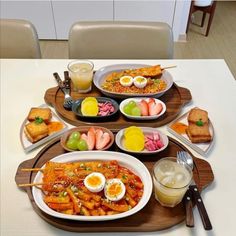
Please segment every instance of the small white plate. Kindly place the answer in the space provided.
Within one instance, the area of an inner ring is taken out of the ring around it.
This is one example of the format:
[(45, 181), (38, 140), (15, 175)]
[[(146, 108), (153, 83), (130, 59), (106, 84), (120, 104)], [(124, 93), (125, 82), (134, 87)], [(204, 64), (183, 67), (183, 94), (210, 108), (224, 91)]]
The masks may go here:
[[(24, 132), (24, 128), (27, 123), (29, 123), (30, 122), (26, 118), (21, 126), (20, 133), (20, 137), (21, 143), (25, 151), (25, 152), (29, 152), (34, 149), (47, 142), (65, 132), (68, 128), (68, 127), (65, 122), (61, 119), (52, 111), (52, 116), (51, 121), (57, 121), (62, 123), (63, 124), (63, 128), (60, 131), (52, 133), (52, 134), (42, 139), (35, 143), (31, 143), (27, 138)], [(41, 108), (50, 108), (45, 104), (38, 106)]]
[[(78, 152), (72, 152), (60, 155), (50, 160), (50, 161), (63, 163), (67, 162), (86, 161), (101, 161), (116, 160), (120, 165), (129, 169), (138, 176), (139, 176), (144, 186), (143, 194), (140, 200), (136, 206), (128, 211), (113, 215), (97, 216), (91, 216), (71, 215), (60, 213), (53, 210), (47, 206), (43, 199), (43, 195), (42, 191), (38, 188), (33, 186), (32, 191), (33, 197), (36, 204), (42, 211), (51, 216), (60, 218), (65, 219), (81, 221), (102, 221), (113, 220), (129, 216), (134, 214), (142, 209), (146, 205), (150, 198), (152, 193), (152, 179), (150, 174), (148, 170), (144, 164), (140, 161), (134, 157), (127, 154), (115, 152), (105, 151), (82, 151)], [(34, 183), (42, 182), (43, 173), (39, 171), (35, 177)]]
[(188, 145), (194, 150), (203, 156), (207, 154), (213, 145), (214, 141), (214, 129), (212, 123), (209, 118), (209, 130), (212, 137), (212, 139), (210, 142), (202, 143), (192, 143), (187, 134), (179, 134), (170, 127), (173, 125), (173, 124), (178, 122), (188, 125), (188, 120), (187, 120), (189, 112), (185, 113), (185, 114), (171, 122), (167, 127), (167, 130), (183, 142)]
[(129, 115), (124, 112), (124, 106), (130, 102), (131, 101), (135, 101), (137, 103), (141, 101), (142, 100), (146, 100), (146, 101), (150, 98), (146, 97), (133, 97), (135, 98), (130, 98), (123, 100), (120, 104), (119, 108), (121, 113), (125, 116), (130, 119), (137, 120), (153, 120), (158, 118), (163, 115), (166, 111), (166, 107), (165, 103), (158, 99), (152, 98), (154, 99), (156, 103), (161, 103), (163, 108), (161, 112), (157, 115), (149, 116), (135, 116)]
[[(160, 137), (160, 138), (164, 145), (163, 147), (157, 150), (153, 151), (149, 151), (145, 149), (139, 152), (127, 150), (124, 146), (124, 133), (125, 129), (120, 130), (117, 134), (115, 140), (116, 143), (119, 148), (124, 151), (127, 152), (134, 154), (141, 154), (145, 155), (150, 154), (154, 154), (162, 151), (168, 146), (169, 140), (167, 136), (168, 135), (166, 135), (157, 129), (156, 128), (144, 127), (138, 127), (141, 128), (145, 136), (146, 135), (153, 134), (153, 132), (158, 133)], [(134, 141), (135, 143), (135, 140)]]

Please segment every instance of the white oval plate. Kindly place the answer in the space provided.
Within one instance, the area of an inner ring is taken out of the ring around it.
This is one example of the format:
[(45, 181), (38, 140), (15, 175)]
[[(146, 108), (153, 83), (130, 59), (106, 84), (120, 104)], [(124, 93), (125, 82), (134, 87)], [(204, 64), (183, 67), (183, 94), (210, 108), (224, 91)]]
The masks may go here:
[(129, 115), (125, 113), (124, 112), (123, 110), (125, 105), (129, 103), (132, 100), (136, 102), (136, 103), (141, 101), (142, 99), (146, 100), (150, 98), (146, 97), (135, 97), (137, 98), (133, 97), (135, 98), (130, 98), (123, 100), (120, 104), (119, 108), (121, 113), (125, 116), (130, 119), (137, 120), (153, 120), (158, 118), (165, 113), (166, 109), (166, 105), (161, 100), (157, 99), (154, 98), (155, 102), (157, 103), (161, 103), (163, 108), (161, 112), (157, 115), (149, 116), (135, 116)]
[(166, 82), (167, 86), (165, 90), (159, 92), (153, 93), (140, 94), (122, 93), (117, 93), (111, 92), (102, 88), (102, 84), (103, 84), (107, 75), (113, 72), (116, 72), (121, 71), (127, 69), (135, 69), (150, 66), (152, 65), (140, 64), (114, 64), (116, 65), (111, 65), (103, 67), (96, 71), (93, 78), (93, 82), (96, 87), (105, 95), (109, 97), (120, 98), (139, 97), (156, 97), (156, 98), (161, 96), (172, 87), (173, 83), (173, 79), (171, 74), (166, 70), (163, 71), (161, 78), (162, 79)]
[[(50, 160), (50, 161), (63, 163), (67, 162), (84, 161), (91, 161), (98, 160), (102, 161), (113, 160), (117, 160), (120, 165), (126, 167), (139, 176), (142, 181), (144, 185), (144, 189), (142, 198), (136, 206), (129, 211), (114, 215), (98, 216), (88, 216), (70, 215), (57, 212), (48, 207), (43, 200), (43, 194), (41, 190), (36, 187), (32, 186), (32, 192), (35, 202), (40, 209), (44, 212), (54, 217), (72, 220), (85, 221), (104, 221), (117, 219), (129, 216), (139, 211), (146, 205), (150, 198), (152, 193), (152, 179), (148, 170), (144, 164), (134, 157), (126, 154), (116, 152), (104, 151), (99, 151), (95, 152), (91, 151), (81, 151), (79, 152), (72, 152), (60, 155)], [(43, 173), (38, 172), (34, 179), (34, 183), (38, 182), (42, 182)]]
[(142, 151), (138, 152), (134, 151), (130, 151), (125, 148), (124, 145), (124, 133), (125, 129), (120, 130), (117, 134), (115, 140), (116, 143), (119, 148), (124, 151), (127, 152), (134, 154), (141, 154), (145, 155), (150, 154), (154, 154), (162, 151), (168, 146), (169, 140), (167, 136), (168, 135), (166, 135), (157, 129), (156, 128), (144, 127), (138, 127), (141, 128), (144, 134), (144, 135), (151, 134), (154, 132), (156, 132), (159, 134), (160, 138), (164, 145), (163, 147), (157, 150), (153, 151), (149, 151), (145, 149)]

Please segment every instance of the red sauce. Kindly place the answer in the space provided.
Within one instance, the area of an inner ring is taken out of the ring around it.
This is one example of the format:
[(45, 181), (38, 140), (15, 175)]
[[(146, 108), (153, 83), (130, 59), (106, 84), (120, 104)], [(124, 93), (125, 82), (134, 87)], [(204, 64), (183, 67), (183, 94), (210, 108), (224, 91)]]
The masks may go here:
[(187, 130), (188, 126), (180, 122), (178, 122), (173, 124), (172, 123), (171, 127), (173, 130), (179, 134), (185, 134), (186, 132), (186, 128)]
[(51, 121), (47, 126), (48, 126), (49, 134), (56, 132), (62, 129), (63, 128), (63, 124), (60, 122), (55, 121)]

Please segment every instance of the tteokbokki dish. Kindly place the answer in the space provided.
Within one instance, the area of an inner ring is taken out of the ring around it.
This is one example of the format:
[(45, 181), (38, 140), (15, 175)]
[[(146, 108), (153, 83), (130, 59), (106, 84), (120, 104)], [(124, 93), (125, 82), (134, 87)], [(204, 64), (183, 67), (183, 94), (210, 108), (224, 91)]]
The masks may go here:
[(79, 162), (65, 163), (47, 162), (43, 171), (43, 177), (42, 190), (44, 195), (43, 199), (49, 208), (64, 214), (77, 215), (94, 216), (113, 215), (128, 211), (136, 206), (140, 200), (143, 194), (143, 184), (140, 178), (127, 168), (120, 166), (116, 160), (110, 161), (101, 161)]

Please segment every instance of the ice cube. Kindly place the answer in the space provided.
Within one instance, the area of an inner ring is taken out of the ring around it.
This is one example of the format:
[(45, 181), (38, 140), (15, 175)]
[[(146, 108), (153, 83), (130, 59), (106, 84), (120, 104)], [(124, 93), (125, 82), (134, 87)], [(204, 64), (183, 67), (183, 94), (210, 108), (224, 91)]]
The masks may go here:
[(158, 166), (158, 170), (156, 171), (160, 171), (162, 175), (168, 175), (166, 176), (174, 175), (175, 170), (175, 166), (174, 166), (173, 162), (169, 161), (165, 161), (161, 162)]
[(176, 182), (174, 176), (166, 176), (161, 180), (161, 184), (163, 184), (165, 186), (169, 187), (173, 187), (174, 186)]
[(179, 172), (175, 173), (175, 178), (176, 182), (180, 183), (181, 182), (185, 181), (186, 177), (183, 173)]

